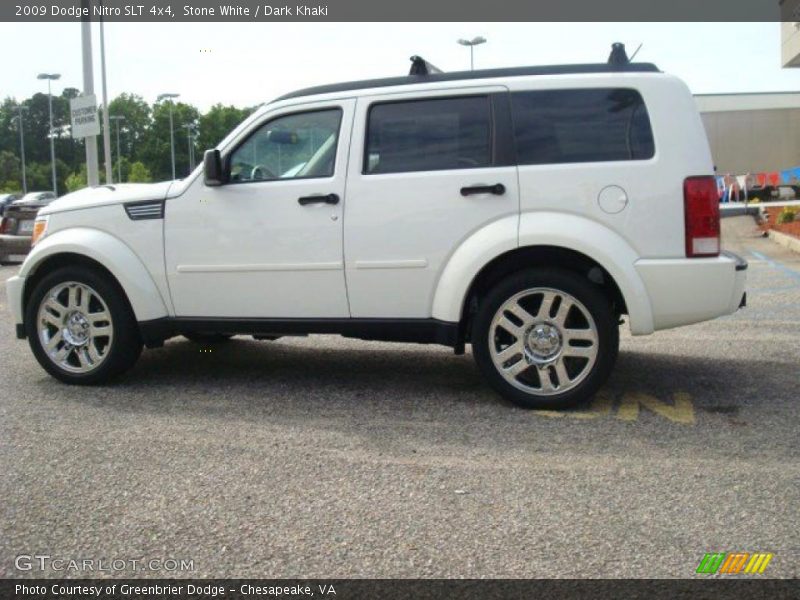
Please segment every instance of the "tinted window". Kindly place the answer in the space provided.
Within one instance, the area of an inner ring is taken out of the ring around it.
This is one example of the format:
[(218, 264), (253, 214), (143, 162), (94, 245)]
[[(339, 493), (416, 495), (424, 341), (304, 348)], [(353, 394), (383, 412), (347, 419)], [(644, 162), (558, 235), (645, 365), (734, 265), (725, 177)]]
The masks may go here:
[(339, 108), (281, 116), (262, 126), (230, 155), (230, 181), (235, 182), (299, 178), (327, 177), (333, 176), (341, 114)]
[(388, 173), (485, 167), (491, 165), (491, 122), (488, 96), (410, 101), (373, 105), (369, 114), (367, 146), (364, 169), (365, 173)]
[(648, 159), (654, 155), (654, 143), (647, 110), (639, 93), (630, 89), (574, 89), (512, 93), (512, 109), (518, 160), (519, 164), (536, 164), (634, 160)]

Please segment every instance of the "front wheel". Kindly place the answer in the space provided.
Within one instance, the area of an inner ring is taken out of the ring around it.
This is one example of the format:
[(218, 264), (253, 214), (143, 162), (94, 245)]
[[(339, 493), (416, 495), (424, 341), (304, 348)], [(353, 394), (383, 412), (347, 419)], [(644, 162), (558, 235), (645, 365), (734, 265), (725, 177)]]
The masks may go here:
[(25, 322), (30, 347), (41, 366), (55, 378), (70, 384), (88, 384), (103, 383), (129, 369), (140, 356), (142, 343), (135, 318), (120, 287), (93, 269), (81, 266), (61, 268), (45, 276), (35, 287), (27, 304)]
[(524, 408), (547, 409), (567, 408), (589, 399), (608, 378), (617, 356), (619, 344), (618, 324), (609, 301), (599, 288), (586, 279), (570, 271), (543, 268), (522, 271), (503, 280), (491, 290), (480, 304), (475, 318), (472, 336), (473, 351), (477, 364), (492, 387), (507, 399)]

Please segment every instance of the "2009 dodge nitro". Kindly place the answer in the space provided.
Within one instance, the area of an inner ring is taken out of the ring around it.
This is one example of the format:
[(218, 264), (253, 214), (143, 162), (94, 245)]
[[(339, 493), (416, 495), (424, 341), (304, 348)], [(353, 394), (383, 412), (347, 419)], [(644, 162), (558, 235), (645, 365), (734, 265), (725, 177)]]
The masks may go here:
[(335, 333), (358, 338), (446, 344), (460, 352), (469, 343), (484, 377), (502, 395), (523, 407), (567, 407), (591, 396), (608, 377), (618, 352), (620, 315), (627, 315), (632, 334), (643, 335), (732, 313), (743, 303), (746, 262), (721, 250), (718, 201), (708, 143), (691, 94), (684, 84), (649, 64), (621, 63), (431, 73), (420, 67), (409, 76), (317, 87), (289, 94), (259, 109), (205, 156), (204, 164), (184, 180), (146, 185), (105, 185), (70, 194), (42, 209), (35, 225), (35, 247), (7, 287), (19, 337), (27, 337), (36, 358), (49, 373), (63, 382), (85, 384), (105, 381), (133, 366), (144, 345), (154, 347), (176, 334), (209, 341), (243, 333), (271, 339), (286, 334)]

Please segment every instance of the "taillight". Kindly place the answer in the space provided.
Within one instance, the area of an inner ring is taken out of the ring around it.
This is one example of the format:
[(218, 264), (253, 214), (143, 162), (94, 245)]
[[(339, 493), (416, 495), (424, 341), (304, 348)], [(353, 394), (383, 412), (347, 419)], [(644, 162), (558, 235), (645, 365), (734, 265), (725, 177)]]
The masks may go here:
[(720, 252), (720, 224), (719, 201), (716, 181), (713, 176), (695, 176), (684, 179), (685, 252), (687, 257), (701, 257), (718, 256)]
[(7, 219), (4, 217), (0, 217), (0, 234), (5, 234), (7, 229)]

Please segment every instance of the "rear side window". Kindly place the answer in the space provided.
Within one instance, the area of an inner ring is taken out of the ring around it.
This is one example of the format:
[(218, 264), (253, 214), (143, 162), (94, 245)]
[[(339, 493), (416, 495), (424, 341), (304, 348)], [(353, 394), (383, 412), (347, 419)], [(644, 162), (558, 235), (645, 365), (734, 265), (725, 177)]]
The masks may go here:
[(652, 158), (654, 154), (654, 142), (648, 114), (641, 95), (636, 90), (620, 88), (549, 90), (512, 93), (512, 108), (518, 164), (523, 165), (639, 160)]
[(373, 174), (475, 168), (490, 166), (492, 162), (491, 139), (491, 114), (488, 96), (432, 99), (376, 104), (369, 110), (367, 142), (364, 173)]

